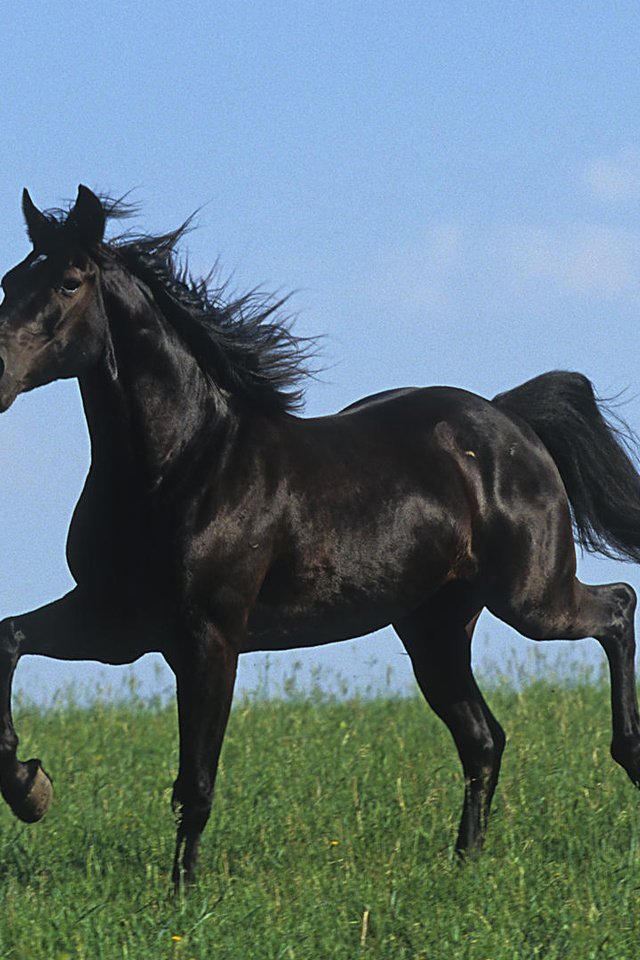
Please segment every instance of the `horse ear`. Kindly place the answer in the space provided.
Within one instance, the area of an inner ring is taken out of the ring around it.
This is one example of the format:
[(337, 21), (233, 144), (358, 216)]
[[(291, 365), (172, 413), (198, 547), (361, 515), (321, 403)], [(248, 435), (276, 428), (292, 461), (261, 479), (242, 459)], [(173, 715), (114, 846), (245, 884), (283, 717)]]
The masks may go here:
[(86, 186), (79, 185), (76, 202), (68, 214), (65, 227), (72, 229), (75, 236), (83, 246), (92, 246), (101, 242), (104, 234), (106, 219), (104, 208), (99, 198)]
[(26, 224), (28, 235), (35, 249), (44, 247), (47, 235), (51, 232), (51, 224), (48, 218), (36, 207), (31, 198), (27, 189), (24, 187), (22, 198), (22, 209)]

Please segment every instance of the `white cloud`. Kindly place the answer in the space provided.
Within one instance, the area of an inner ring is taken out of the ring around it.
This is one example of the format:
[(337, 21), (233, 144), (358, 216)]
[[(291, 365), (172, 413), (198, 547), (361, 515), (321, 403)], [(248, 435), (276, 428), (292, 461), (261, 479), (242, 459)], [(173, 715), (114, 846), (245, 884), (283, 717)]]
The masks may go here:
[(478, 229), (453, 223), (431, 224), (425, 232), (424, 239), (414, 244), (383, 250), (376, 259), (363, 286), (369, 297), (384, 305), (445, 315), (455, 312), (463, 304), (475, 303), (479, 309), (544, 309), (552, 300), (567, 297), (610, 303), (622, 300), (640, 305), (640, 231), (615, 227), (604, 224), (579, 222), (540, 226), (520, 225), (496, 225)]
[(608, 202), (616, 202), (629, 201), (640, 199), (640, 147), (628, 147), (611, 156), (599, 158), (588, 163), (583, 174), (583, 180), (589, 191), (596, 199)]
[(590, 296), (607, 299), (623, 296), (636, 296), (640, 291), (640, 232), (598, 224), (580, 223), (541, 228), (523, 227), (506, 228), (497, 233), (502, 235), (496, 244), (496, 261), (493, 266), (517, 289), (530, 290), (538, 284), (549, 284), (551, 293), (558, 295)]

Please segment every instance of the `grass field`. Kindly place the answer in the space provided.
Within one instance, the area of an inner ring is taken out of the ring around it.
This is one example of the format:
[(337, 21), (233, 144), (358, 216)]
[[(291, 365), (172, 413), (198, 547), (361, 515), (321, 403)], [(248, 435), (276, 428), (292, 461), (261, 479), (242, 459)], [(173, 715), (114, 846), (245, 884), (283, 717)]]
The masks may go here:
[(325, 702), (320, 699), (240, 703), (231, 716), (213, 812), (202, 846), (199, 887), (187, 899), (174, 900), (168, 889), (174, 834), (169, 802), (177, 755), (175, 711), (137, 703), (18, 711), (23, 756), (39, 754), (55, 780), (56, 800), (45, 820), (35, 827), (18, 824), (4, 806), (0, 811), (0, 956), (21, 960), (192, 958), (295, 960), (352, 960), (359, 957), (437, 960), (492, 960), (638, 958), (640, 949), (640, 797), (610, 758), (608, 690), (599, 683), (556, 686), (538, 681), (517, 692), (495, 690), (488, 698), (510, 736), (486, 850), (477, 861), (460, 868), (451, 854), (463, 791), (459, 764), (447, 732), (419, 699)]

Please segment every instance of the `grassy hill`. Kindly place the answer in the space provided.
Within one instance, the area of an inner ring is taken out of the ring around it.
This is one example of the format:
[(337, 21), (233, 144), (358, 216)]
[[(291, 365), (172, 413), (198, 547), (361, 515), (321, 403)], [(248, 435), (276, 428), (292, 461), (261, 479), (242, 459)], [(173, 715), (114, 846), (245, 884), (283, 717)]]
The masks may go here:
[(497, 689), (487, 699), (507, 730), (509, 741), (486, 850), (478, 860), (460, 868), (451, 854), (463, 794), (460, 767), (447, 731), (418, 699), (328, 702), (315, 698), (240, 703), (232, 712), (213, 812), (202, 846), (198, 888), (185, 901), (172, 898), (169, 881), (174, 835), (169, 799), (178, 756), (174, 709), (133, 702), (82, 708), (69, 703), (43, 712), (31, 707), (17, 713), (23, 756), (40, 755), (55, 782), (55, 803), (44, 821), (35, 827), (18, 824), (4, 806), (0, 810), (0, 956), (20, 960), (191, 958), (226, 960), (352, 960), (359, 957), (437, 960), (555, 960), (638, 957), (640, 939), (640, 797), (609, 756), (610, 725), (607, 688), (591, 682), (569, 686), (536, 681), (518, 692)]

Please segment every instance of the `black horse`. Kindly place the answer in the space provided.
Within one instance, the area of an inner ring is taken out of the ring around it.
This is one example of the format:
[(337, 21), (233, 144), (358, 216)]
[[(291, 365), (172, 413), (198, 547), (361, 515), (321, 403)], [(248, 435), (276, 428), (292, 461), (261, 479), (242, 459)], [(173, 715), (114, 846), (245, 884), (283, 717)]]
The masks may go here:
[(39, 212), (25, 191), (23, 207), (33, 251), (2, 279), (5, 298), (0, 311), (0, 410), (7, 410), (17, 394), (58, 378), (78, 377), (92, 444), (91, 468), (69, 532), (68, 561), (78, 586), (53, 604), (0, 622), (0, 790), (18, 817), (35, 822), (48, 807), (52, 788), (38, 761), (19, 762), (10, 706), (12, 674), (22, 653), (125, 664), (150, 651), (161, 651), (176, 674), (181, 755), (172, 800), (179, 816), (173, 880), (193, 880), (198, 842), (209, 816), (217, 764), (232, 698), (237, 659), (241, 652), (316, 645), (351, 638), (392, 623), (408, 651), (423, 695), (450, 729), (464, 768), (465, 794), (457, 847), (462, 854), (481, 844), (506, 738), (471, 675), (469, 643), (482, 607), (533, 639), (597, 637), (605, 650), (612, 671), (613, 755), (636, 785), (640, 783), (640, 727), (634, 673), (633, 590), (625, 584), (586, 586), (576, 579), (571, 512), (582, 543), (636, 561), (640, 559), (640, 479), (619, 438), (603, 418), (588, 381), (579, 374), (548, 373), (490, 402), (457, 388), (398, 390), (369, 398), (334, 416), (303, 420), (294, 414), (304, 350), (276, 308), (247, 297), (230, 303), (177, 269), (172, 250), (182, 231), (162, 236), (104, 241), (105, 219), (117, 209), (82, 186), (70, 212)]

